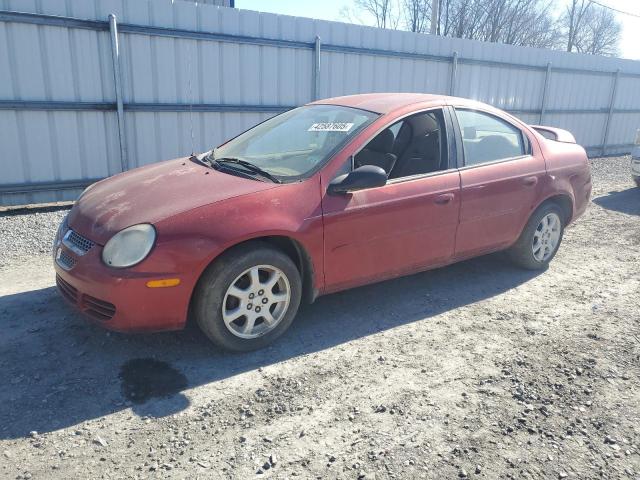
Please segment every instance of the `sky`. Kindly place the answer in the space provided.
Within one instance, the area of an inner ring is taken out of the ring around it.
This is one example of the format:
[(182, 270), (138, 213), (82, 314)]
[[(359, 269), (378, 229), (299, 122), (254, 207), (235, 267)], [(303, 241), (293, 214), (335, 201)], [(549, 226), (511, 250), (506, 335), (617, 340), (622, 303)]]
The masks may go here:
[[(290, 15), (337, 21), (348, 21), (341, 13), (342, 7), (353, 7), (353, 0), (236, 0), (234, 4), (237, 8)], [(640, 18), (616, 13), (618, 19), (622, 24), (622, 36), (620, 47), (622, 57), (631, 59), (640, 60)], [(626, 11), (640, 16), (640, 0), (598, 0), (598, 2), (620, 10)], [(556, 0), (558, 12), (562, 9), (568, 0)]]

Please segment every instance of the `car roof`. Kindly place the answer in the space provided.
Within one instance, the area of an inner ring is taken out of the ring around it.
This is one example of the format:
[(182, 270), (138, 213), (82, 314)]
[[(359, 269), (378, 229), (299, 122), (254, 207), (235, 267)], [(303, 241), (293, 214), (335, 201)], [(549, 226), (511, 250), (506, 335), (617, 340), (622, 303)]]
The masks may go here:
[(382, 114), (386, 114), (398, 109), (406, 107), (414, 104), (418, 104), (422, 107), (430, 105), (437, 106), (452, 104), (460, 106), (487, 106), (478, 102), (471, 100), (443, 95), (438, 95), (418, 93), (371, 93), (336, 97), (315, 101), (310, 104), (324, 104), (345, 106), (362, 109)]

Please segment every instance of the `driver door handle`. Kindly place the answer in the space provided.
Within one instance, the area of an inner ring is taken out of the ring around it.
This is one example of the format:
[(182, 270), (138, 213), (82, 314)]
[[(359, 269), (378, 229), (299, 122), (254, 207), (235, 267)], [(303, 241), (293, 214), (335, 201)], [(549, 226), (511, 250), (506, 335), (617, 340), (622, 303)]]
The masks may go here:
[(454, 198), (454, 194), (452, 193), (445, 193), (447, 194), (442, 194), (435, 197), (434, 202), (435, 204), (440, 205), (444, 205), (450, 203)]
[(532, 186), (536, 185), (538, 181), (538, 177), (536, 176), (528, 176), (530, 177), (525, 177), (523, 180), (524, 185), (528, 186)]

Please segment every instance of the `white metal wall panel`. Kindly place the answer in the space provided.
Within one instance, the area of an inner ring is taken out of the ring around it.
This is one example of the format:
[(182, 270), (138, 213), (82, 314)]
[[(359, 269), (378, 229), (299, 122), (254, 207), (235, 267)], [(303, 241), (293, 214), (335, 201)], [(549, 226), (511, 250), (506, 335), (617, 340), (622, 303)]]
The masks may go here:
[[(225, 8), (194, 2), (157, 0), (0, 0), (0, 10), (45, 14), (104, 22), (101, 30), (0, 21), (0, 101), (91, 102), (111, 105), (107, 111), (69, 110), (0, 109), (0, 186), (93, 179), (111, 175), (121, 170), (110, 33), (105, 29), (109, 14), (115, 14), (122, 28), (127, 24), (307, 43), (304, 48), (214, 40), (181, 38), (120, 31), (120, 62), (125, 110), (125, 141), (130, 168), (207, 149), (233, 136), (276, 113), (242, 111), (243, 106), (253, 111), (262, 107), (288, 107), (313, 101), (315, 53), (311, 47), (317, 35), (321, 38), (322, 49), (319, 85), (320, 98), (366, 92), (417, 92), (450, 94), (452, 69), (451, 57), (457, 51), (459, 62), (453, 87), (456, 95), (477, 99), (511, 111), (528, 123), (539, 123), (547, 63), (553, 68), (548, 81), (544, 123), (571, 130), (581, 144), (598, 148), (603, 142), (615, 71), (621, 69), (607, 141), (611, 153), (631, 142), (640, 123), (640, 62), (472, 41)], [(1, 204), (73, 198), (81, 189), (0, 195)], [(182, 106), (182, 111), (130, 110), (138, 104), (165, 105), (169, 110)], [(229, 111), (192, 112), (183, 107), (191, 102)], [(566, 69), (598, 70), (602, 73), (570, 71)], [(361, 51), (336, 51), (343, 47), (357, 48)], [(485, 62), (513, 62), (518, 66)], [(445, 57), (441, 59), (419, 57), (420, 55)]]
[(220, 6), (224, 6), (229, 7), (230, 5), (230, 0), (181, 0), (179, 1), (191, 2), (195, 2), (203, 4), (207, 4)]
[(627, 77), (620, 75), (616, 96), (615, 107), (622, 109), (640, 109), (640, 78), (636, 77)]
[(0, 22), (0, 99), (100, 101), (114, 101), (113, 73), (111, 67), (111, 53), (108, 33), (93, 31), (50, 26)]
[(560, 125), (573, 133), (578, 143), (584, 146), (599, 146), (602, 142), (604, 129), (607, 115), (605, 113), (584, 115), (585, 114), (575, 114), (561, 113), (557, 114), (546, 114), (544, 123), (550, 125)]
[(629, 140), (634, 138), (638, 129), (640, 129), (640, 113), (618, 113), (612, 117), (609, 130), (609, 143), (616, 145), (617, 144), (626, 144)]
[(329, 97), (367, 92), (417, 92), (443, 94), (448, 94), (450, 69), (450, 65), (446, 63), (393, 57), (384, 57), (372, 55), (331, 52), (323, 54), (321, 73), (321, 97)]
[(115, 119), (115, 113), (83, 111), (24, 111), (2, 110), (0, 114), (0, 143), (2, 150), (0, 157), (0, 170), (2, 174), (2, 183), (20, 183), (27, 179), (33, 182), (56, 180), (72, 180), (80, 178), (95, 179), (118, 173), (119, 168)]
[(539, 123), (539, 114), (520, 113), (515, 115), (514, 116), (518, 118), (525, 123), (529, 124), (530, 125), (535, 125)]
[(550, 80), (548, 103), (553, 108), (576, 109), (591, 109), (604, 108), (608, 110), (612, 90), (613, 78), (611, 75), (577, 74), (574, 72), (569, 73), (559, 72), (553, 72)]
[(491, 104), (499, 108), (510, 110), (527, 110), (540, 108), (545, 76), (544, 72), (533, 70), (507, 69), (503, 67), (463, 64), (458, 66), (458, 73), (455, 90), (457, 96), (471, 98)]
[[(130, 112), (126, 114), (127, 140), (131, 168), (142, 166), (157, 161), (187, 156), (193, 151), (198, 152), (206, 151), (241, 133), (256, 124), (270, 117), (270, 114), (254, 113), (218, 113), (214, 112), (200, 113), (194, 113), (192, 118), (188, 112)], [(191, 142), (191, 125), (193, 121), (193, 150)]]

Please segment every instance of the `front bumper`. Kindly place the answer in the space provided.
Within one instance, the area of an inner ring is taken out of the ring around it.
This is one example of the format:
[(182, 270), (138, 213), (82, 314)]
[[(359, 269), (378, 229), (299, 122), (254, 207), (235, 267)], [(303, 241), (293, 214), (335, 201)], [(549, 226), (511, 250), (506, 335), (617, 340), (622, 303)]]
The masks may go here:
[(150, 288), (145, 285), (148, 281), (175, 275), (164, 272), (142, 272), (129, 269), (115, 269), (105, 266), (101, 260), (102, 246), (95, 244), (85, 254), (69, 247), (58, 239), (54, 247), (54, 263), (57, 287), (63, 298), (93, 322), (111, 330), (126, 332), (159, 331), (181, 329), (185, 326), (191, 293), (191, 285), (187, 282), (168, 288)]

